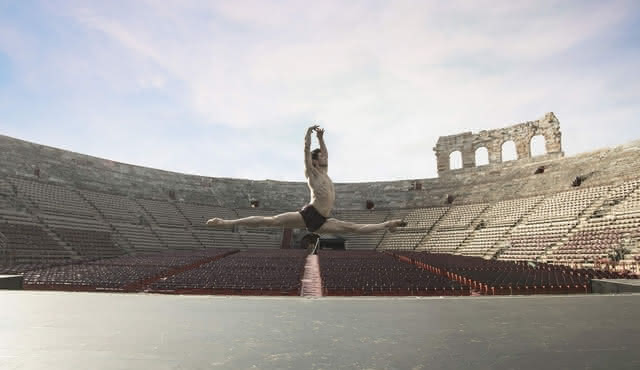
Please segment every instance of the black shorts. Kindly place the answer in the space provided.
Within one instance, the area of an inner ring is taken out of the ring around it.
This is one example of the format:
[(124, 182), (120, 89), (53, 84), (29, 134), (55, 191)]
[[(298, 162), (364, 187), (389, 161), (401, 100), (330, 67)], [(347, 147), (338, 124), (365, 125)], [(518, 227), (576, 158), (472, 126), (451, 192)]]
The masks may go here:
[(308, 231), (310, 232), (314, 232), (319, 229), (326, 222), (327, 218), (318, 212), (313, 205), (305, 205), (299, 212), (303, 218)]

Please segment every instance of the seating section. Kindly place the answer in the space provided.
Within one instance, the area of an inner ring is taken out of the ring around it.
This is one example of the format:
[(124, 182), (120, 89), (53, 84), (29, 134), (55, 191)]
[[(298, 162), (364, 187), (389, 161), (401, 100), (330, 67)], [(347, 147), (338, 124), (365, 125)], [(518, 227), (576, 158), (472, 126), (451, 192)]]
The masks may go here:
[(32, 289), (94, 290), (134, 291), (144, 288), (149, 280), (152, 281), (193, 266), (199, 262), (204, 262), (223, 255), (231, 251), (222, 249), (208, 252), (190, 252), (186, 254), (174, 251), (150, 256), (125, 256), (78, 264), (77, 263), (34, 270), (26, 272), (24, 282), (26, 287)]
[(547, 264), (517, 263), (493, 260), (487, 260), (478, 257), (462, 256), (404, 251), (406, 252), (396, 252), (399, 257), (426, 269), (451, 278), (484, 294), (528, 294), (551, 293), (583, 293), (590, 292), (591, 278), (627, 278), (631, 276), (612, 272), (581, 269), (573, 269), (563, 266), (556, 266)]
[(299, 295), (307, 253), (305, 250), (256, 250), (242, 251), (184, 272), (159, 281), (151, 285), (151, 291), (199, 292), (206, 293), (223, 294), (286, 295)]
[(457, 249), (470, 234), (471, 230), (467, 229), (451, 230), (442, 230), (438, 229), (428, 238), (424, 240), (416, 249), (425, 250), (435, 253), (454, 253)]
[(145, 213), (134, 200), (124, 196), (119, 195), (86, 191), (82, 191), (82, 193), (88, 201), (94, 205), (103, 215), (108, 220), (116, 222), (140, 223), (140, 219)]
[(528, 223), (537, 222), (564, 221), (577, 219), (580, 214), (593, 202), (597, 199), (606, 195), (610, 187), (604, 186), (592, 187), (579, 190), (575, 190), (556, 194), (544, 200), (543, 202), (528, 219)]
[(195, 227), (205, 227), (206, 221), (212, 218), (217, 217), (225, 219), (235, 219), (239, 217), (236, 212), (229, 208), (197, 204), (181, 202), (177, 202), (175, 205), (177, 206), (187, 219), (189, 223)]
[(427, 230), (431, 228), (450, 208), (448, 207), (439, 207), (437, 208), (421, 208), (412, 210), (403, 218), (407, 223), (407, 228), (413, 228)]
[[(384, 222), (387, 218), (389, 212), (385, 210), (335, 210), (332, 217), (345, 221), (361, 224), (375, 224)], [(367, 249), (374, 250), (384, 235), (384, 230), (367, 234), (345, 233), (339, 235), (345, 239), (345, 249)]]
[(158, 224), (162, 226), (178, 226), (183, 227), (189, 223), (174, 204), (168, 201), (163, 201), (147, 199), (137, 199), (138, 202), (156, 222)]
[(126, 240), (127, 240), (137, 253), (155, 253), (163, 251), (167, 249), (167, 245), (162, 241), (159, 240), (150, 227), (146, 226), (121, 223), (113, 223), (112, 225), (119, 234)]
[(497, 202), (496, 204), (490, 207), (482, 217), (482, 219), (486, 227), (494, 227), (512, 226), (516, 224), (516, 222), (531, 211), (533, 207), (541, 201), (543, 197), (530, 197), (532, 198), (515, 199)]
[(190, 250), (201, 249), (204, 247), (197, 238), (190, 231), (183, 228), (171, 228), (159, 227), (154, 229), (154, 230), (163, 242), (172, 250)]
[(451, 207), (446, 215), (443, 217), (438, 226), (438, 230), (457, 229), (466, 229), (471, 223), (474, 220), (487, 208), (488, 204), (471, 204), (469, 205), (464, 205)]
[(22, 213), (10, 213), (4, 210), (0, 215), (0, 233), (2, 233), (6, 241), (6, 246), (3, 254), (0, 258), (3, 259), (5, 264), (40, 263), (44, 263), (72, 259), (72, 253), (52, 239), (42, 227), (34, 222), (30, 215)]
[(465, 245), (457, 249), (457, 252), (463, 255), (474, 256), (483, 256), (496, 245), (499, 241), (503, 240), (506, 234), (511, 228), (507, 226), (499, 227), (483, 228), (474, 231), (468, 243)]
[(459, 283), (442, 276), (436, 275), (413, 265), (399, 261), (389, 255), (373, 251), (353, 251), (349, 252), (321, 250), (319, 254), (319, 260), (323, 289), (326, 295), (468, 295), (470, 291), (468, 287), (462, 287)]
[(379, 249), (414, 249), (422, 239), (426, 235), (424, 231), (403, 230), (399, 230), (393, 233), (386, 232), (378, 248)]
[(525, 224), (517, 226), (512, 232), (508, 240), (508, 247), (503, 253), (499, 255), (499, 259), (504, 260), (513, 261), (536, 260), (542, 257), (551, 246), (559, 241), (563, 236), (567, 235), (568, 231), (578, 223), (575, 219), (570, 221), (565, 221), (549, 223), (543, 223)]
[(75, 217), (79, 217), (92, 218), (95, 214), (94, 210), (75, 192), (65, 187), (41, 182), (12, 178), (11, 181), (16, 187), (18, 195), (31, 201), (41, 210), (46, 213), (53, 214), (64, 214)]

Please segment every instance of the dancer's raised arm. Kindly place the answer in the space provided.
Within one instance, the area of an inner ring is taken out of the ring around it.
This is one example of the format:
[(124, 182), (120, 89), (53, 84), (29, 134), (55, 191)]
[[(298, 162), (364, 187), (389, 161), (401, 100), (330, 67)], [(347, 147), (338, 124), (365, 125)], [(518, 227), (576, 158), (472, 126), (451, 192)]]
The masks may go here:
[(313, 167), (312, 162), (312, 158), (310, 149), (311, 141), (311, 135), (314, 130), (320, 126), (315, 125), (310, 127), (309, 127), (306, 133), (304, 144), (304, 155), (305, 173), (305, 177), (309, 178), (311, 174), (311, 170)]
[(325, 130), (319, 127), (315, 129), (317, 137), (319, 142), (320, 148), (326, 160), (328, 161), (328, 153), (323, 137)]

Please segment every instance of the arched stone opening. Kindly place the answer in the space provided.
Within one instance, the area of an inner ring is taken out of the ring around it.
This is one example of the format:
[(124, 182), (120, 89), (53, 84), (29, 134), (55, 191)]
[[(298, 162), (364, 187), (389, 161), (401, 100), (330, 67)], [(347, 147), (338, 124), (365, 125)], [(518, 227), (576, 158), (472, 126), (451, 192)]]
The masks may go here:
[(449, 154), (449, 166), (451, 170), (460, 169), (463, 167), (462, 154), (460, 151), (455, 151)]
[(517, 154), (516, 145), (514, 141), (512, 140), (508, 140), (502, 144), (501, 150), (502, 152), (502, 162), (512, 161), (513, 160), (517, 160)]
[(546, 140), (544, 136), (542, 135), (536, 135), (531, 138), (530, 143), (530, 153), (531, 157), (534, 157), (547, 154), (546, 145)]
[(480, 147), (476, 149), (475, 154), (475, 162), (476, 166), (481, 166), (490, 164), (489, 163), (489, 156), (488, 149), (485, 147)]

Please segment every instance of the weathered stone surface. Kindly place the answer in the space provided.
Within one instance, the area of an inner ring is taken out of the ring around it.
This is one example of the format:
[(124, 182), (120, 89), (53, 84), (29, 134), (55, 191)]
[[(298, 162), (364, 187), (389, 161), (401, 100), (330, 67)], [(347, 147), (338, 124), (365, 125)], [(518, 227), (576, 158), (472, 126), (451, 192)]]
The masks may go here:
[[(365, 209), (367, 200), (372, 200), (378, 209), (392, 209), (412, 207), (428, 207), (445, 205), (447, 195), (455, 196), (453, 204), (481, 203), (539, 195), (553, 194), (571, 189), (571, 182), (578, 175), (587, 177), (582, 187), (612, 184), (637, 177), (640, 172), (640, 140), (616, 147), (563, 158), (557, 119), (551, 112), (542, 119), (498, 130), (484, 131), (476, 135), (469, 133), (441, 138), (436, 147), (439, 158), (440, 177), (408, 180), (336, 184), (336, 209)], [(39, 180), (78, 188), (152, 199), (171, 200), (170, 191), (175, 191), (175, 200), (238, 208), (249, 208), (251, 200), (260, 200), (260, 208), (286, 210), (298, 209), (310, 200), (306, 183), (268, 180), (261, 181), (189, 175), (121, 163), (53, 148), (0, 135), (0, 176), (12, 176), (36, 178), (35, 169), (39, 169)], [(507, 138), (515, 139), (520, 152), (525, 158), (498, 164), (497, 150)], [(489, 165), (476, 167), (468, 165), (470, 155), (481, 145), (492, 146), (488, 153), (494, 158)], [(531, 158), (527, 156), (530, 138), (540, 133), (547, 138), (547, 155)], [(447, 171), (449, 149), (465, 149), (465, 169)], [(544, 174), (533, 174), (541, 165), (545, 167)], [(416, 182), (422, 185), (417, 191)]]
[(557, 158), (563, 156), (561, 144), (561, 134), (558, 120), (551, 111), (539, 120), (526, 122), (500, 129), (482, 131), (477, 134), (467, 132), (460, 134), (440, 137), (434, 149), (436, 153), (439, 176), (448, 175), (450, 170), (450, 154), (456, 151), (460, 151), (462, 155), (462, 169), (476, 168), (476, 150), (484, 147), (488, 150), (489, 165), (502, 164), (502, 145), (506, 142), (511, 140), (515, 142), (518, 160), (531, 159), (530, 143), (532, 138), (537, 135), (541, 135), (545, 137), (547, 155), (543, 158), (537, 157), (536, 160), (547, 158)]

